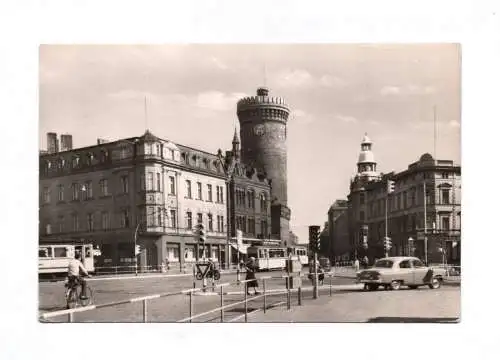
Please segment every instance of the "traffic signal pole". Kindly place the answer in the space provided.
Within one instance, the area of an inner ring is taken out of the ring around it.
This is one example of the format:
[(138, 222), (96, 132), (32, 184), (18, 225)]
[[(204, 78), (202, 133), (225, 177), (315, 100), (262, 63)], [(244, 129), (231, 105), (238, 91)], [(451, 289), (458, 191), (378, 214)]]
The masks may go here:
[(318, 256), (316, 251), (314, 254), (314, 276), (313, 295), (313, 299), (317, 299), (319, 297), (318, 282), (318, 267), (317, 265), (318, 261)]
[[(385, 236), (384, 243), (387, 242), (388, 234), (388, 198), (389, 194), (387, 192), (385, 202)], [(388, 257), (388, 247), (386, 244), (385, 249), (385, 257)]]

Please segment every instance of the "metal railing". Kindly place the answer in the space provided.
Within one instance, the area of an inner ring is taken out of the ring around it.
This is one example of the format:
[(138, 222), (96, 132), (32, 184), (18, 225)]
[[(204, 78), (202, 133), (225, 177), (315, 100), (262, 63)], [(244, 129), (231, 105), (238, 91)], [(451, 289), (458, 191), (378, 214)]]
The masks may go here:
[[(216, 284), (212, 277), (212, 283), (205, 288), (196, 288), (196, 281), (193, 282), (193, 288), (175, 292), (168, 292), (150, 295), (119, 301), (87, 306), (79, 308), (55, 311), (44, 313), (39, 316), (40, 320), (46, 320), (67, 315), (67, 321), (71, 323), (75, 321), (75, 314), (132, 303), (142, 302), (142, 322), (148, 322), (149, 308), (151, 300), (176, 296), (189, 296), (189, 316), (175, 322), (190, 322), (213, 313), (219, 312), (219, 319), (221, 323), (226, 321), (225, 315), (226, 311), (237, 306), (243, 305), (244, 309), (244, 314), (231, 319), (227, 322), (233, 322), (243, 318), (246, 323), (248, 320), (248, 316), (259, 311), (265, 313), (270, 308), (285, 304), (288, 311), (292, 308), (292, 293), (297, 293), (297, 305), (302, 306), (304, 297), (304, 290), (306, 290), (314, 288), (314, 281), (311, 286), (303, 286), (302, 282), (295, 288), (292, 287), (293, 278), (298, 278), (308, 277), (312, 274), (307, 273), (303, 273), (291, 275), (287, 273), (280, 276), (266, 276), (256, 279), (262, 283), (263, 293), (249, 297), (247, 283), (254, 280), (253, 279), (222, 283)], [(194, 301), (194, 294), (210, 290), (215, 292), (219, 289), (218, 293), (220, 300), (220, 306), (207, 311), (195, 314)], [(225, 302), (225, 295), (229, 294), (226, 290), (231, 285), (236, 285), (242, 288), (243, 299), (229, 304)], [(317, 284), (318, 289), (328, 289), (331, 297), (333, 293), (333, 282), (336, 272), (332, 272), (320, 273), (325, 279)], [(276, 280), (284, 280), (283, 284), (284, 288), (268, 289), (268, 281), (273, 279)], [(248, 310), (248, 303), (260, 299), (264, 300), (262, 307), (250, 312)], [(286, 294), (286, 300), (273, 303), (269, 303), (269, 297), (272, 295), (279, 295)], [(329, 284), (325, 285), (327, 277)]]

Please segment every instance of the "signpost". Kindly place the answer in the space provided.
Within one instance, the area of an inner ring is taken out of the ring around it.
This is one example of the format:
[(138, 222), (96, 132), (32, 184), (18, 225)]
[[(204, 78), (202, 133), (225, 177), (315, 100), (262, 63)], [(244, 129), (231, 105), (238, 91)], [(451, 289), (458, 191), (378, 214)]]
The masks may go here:
[(242, 236), (243, 234), (241, 230), (236, 230), (237, 248), (237, 262), (238, 260), (237, 269), (237, 282), (239, 283), (241, 279), (240, 278), (240, 245), (242, 245)]

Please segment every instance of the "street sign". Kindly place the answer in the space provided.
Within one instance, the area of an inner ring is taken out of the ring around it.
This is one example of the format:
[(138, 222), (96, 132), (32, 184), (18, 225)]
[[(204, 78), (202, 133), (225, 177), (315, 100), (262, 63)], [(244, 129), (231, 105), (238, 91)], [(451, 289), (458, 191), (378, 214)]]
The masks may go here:
[(209, 267), (210, 269), (210, 264), (208, 263), (198, 263), (197, 262), (196, 267), (198, 271), (202, 276), (202, 278), (205, 278), (207, 273), (208, 273)]

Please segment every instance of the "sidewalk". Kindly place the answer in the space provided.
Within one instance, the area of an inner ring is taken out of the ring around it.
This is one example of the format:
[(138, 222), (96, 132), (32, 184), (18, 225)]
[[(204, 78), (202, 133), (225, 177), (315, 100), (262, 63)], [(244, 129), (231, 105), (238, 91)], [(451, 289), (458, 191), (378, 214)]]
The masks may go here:
[(460, 292), (449, 289), (436, 296), (432, 291), (421, 291), (411, 293), (411, 302), (407, 292), (363, 292), (361, 297), (358, 292), (343, 292), (338, 290), (330, 297), (326, 292), (321, 292), (318, 299), (312, 299), (308, 296), (299, 307), (294, 294), (292, 308), (288, 310), (283, 306), (270, 309), (265, 313), (260, 310), (248, 317), (248, 321), (254, 323), (324, 323), (328, 322), (345, 323), (386, 322), (392, 323), (409, 322), (456, 322), (460, 315)]

